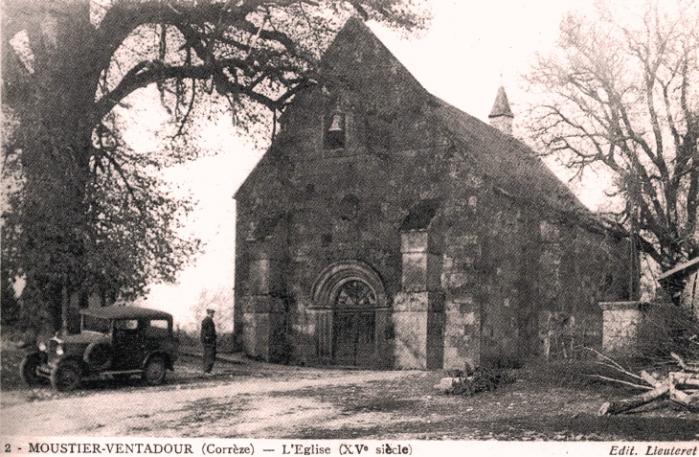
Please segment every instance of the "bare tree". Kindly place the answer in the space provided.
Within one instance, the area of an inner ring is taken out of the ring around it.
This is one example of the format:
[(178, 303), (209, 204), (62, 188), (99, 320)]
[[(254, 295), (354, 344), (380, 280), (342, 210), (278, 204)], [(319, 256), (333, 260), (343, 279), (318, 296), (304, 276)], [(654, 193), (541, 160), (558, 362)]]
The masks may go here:
[[(613, 213), (612, 228), (628, 236), (665, 271), (699, 254), (697, 234), (697, 210), (699, 203), (699, 156), (696, 148), (699, 135), (699, 39), (696, 28), (699, 18), (697, 2), (649, 2), (639, 11), (624, 9), (622, 14), (614, 14), (611, 6), (598, 8), (596, 18), (569, 16), (561, 22), (559, 44), (553, 52), (540, 58), (528, 77), (534, 88), (543, 92), (547, 101), (533, 110), (533, 136), (546, 153), (558, 155), (578, 175), (588, 168), (602, 170), (612, 177), (613, 192), (623, 203), (620, 210)], [(676, 302), (687, 278), (675, 274), (672, 282), (662, 283), (663, 287)]]
[(260, 106), (280, 114), (299, 91), (320, 82), (316, 70), (320, 54), (345, 18), (354, 13), (404, 29), (419, 27), (425, 18), (410, 0), (4, 0), (2, 6), (2, 55), (3, 109), (6, 118), (15, 121), (3, 144), (5, 177), (11, 176), (17, 185), (8, 191), (3, 219), (3, 263), (10, 266), (12, 274), (27, 279), (22, 299), (28, 314), (59, 328), (71, 297), (80, 296), (82, 301), (96, 284), (109, 297), (133, 297), (143, 293), (149, 282), (158, 279), (170, 280), (196, 249), (196, 243), (178, 236), (177, 226), (188, 204), (172, 197), (162, 188), (158, 173), (161, 167), (195, 158), (198, 152), (188, 147), (171, 147), (165, 153), (141, 154), (131, 151), (122, 139), (114, 109), (137, 90), (155, 84), (174, 121), (173, 137), (186, 135), (192, 110), (210, 94), (218, 94), (229, 102), (231, 112), (243, 122), (254, 123)]

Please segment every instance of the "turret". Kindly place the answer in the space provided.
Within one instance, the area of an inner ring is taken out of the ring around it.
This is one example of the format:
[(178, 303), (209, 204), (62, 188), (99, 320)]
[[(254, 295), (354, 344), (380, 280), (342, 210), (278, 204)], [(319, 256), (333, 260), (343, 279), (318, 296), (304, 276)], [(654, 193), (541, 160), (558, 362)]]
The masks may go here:
[(492, 126), (509, 135), (512, 135), (512, 125), (514, 117), (510, 107), (507, 95), (503, 86), (500, 86), (498, 90), (496, 98), (490, 113), (488, 117)]

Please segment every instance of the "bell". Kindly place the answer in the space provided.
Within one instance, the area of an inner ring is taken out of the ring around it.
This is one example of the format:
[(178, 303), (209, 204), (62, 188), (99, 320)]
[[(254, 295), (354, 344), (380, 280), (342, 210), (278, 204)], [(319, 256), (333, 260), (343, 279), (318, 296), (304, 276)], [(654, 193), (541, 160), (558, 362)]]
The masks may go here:
[(330, 126), (328, 130), (330, 132), (340, 132), (343, 130), (342, 121), (342, 115), (339, 113), (334, 113), (332, 116)]

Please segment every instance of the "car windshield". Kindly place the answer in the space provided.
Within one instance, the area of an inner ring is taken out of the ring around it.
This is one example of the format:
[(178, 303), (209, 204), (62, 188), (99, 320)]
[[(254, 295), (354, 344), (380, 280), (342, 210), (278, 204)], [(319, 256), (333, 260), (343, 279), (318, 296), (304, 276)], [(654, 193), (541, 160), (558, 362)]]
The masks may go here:
[(82, 331), (94, 331), (102, 333), (109, 333), (110, 329), (110, 322), (108, 319), (87, 315), (82, 315)]

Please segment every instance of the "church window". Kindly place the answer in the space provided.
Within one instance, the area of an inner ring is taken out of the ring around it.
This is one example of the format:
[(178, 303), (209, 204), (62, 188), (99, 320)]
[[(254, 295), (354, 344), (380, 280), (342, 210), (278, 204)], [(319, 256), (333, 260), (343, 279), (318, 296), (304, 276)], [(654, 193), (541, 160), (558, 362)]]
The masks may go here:
[(339, 204), (338, 211), (339, 215), (342, 220), (349, 221), (353, 220), (356, 218), (359, 208), (359, 199), (354, 195), (350, 194), (343, 197)]
[(356, 280), (350, 280), (342, 285), (338, 291), (335, 300), (336, 306), (348, 308), (371, 308), (375, 307), (377, 302), (375, 293), (367, 284), (362, 281)]

